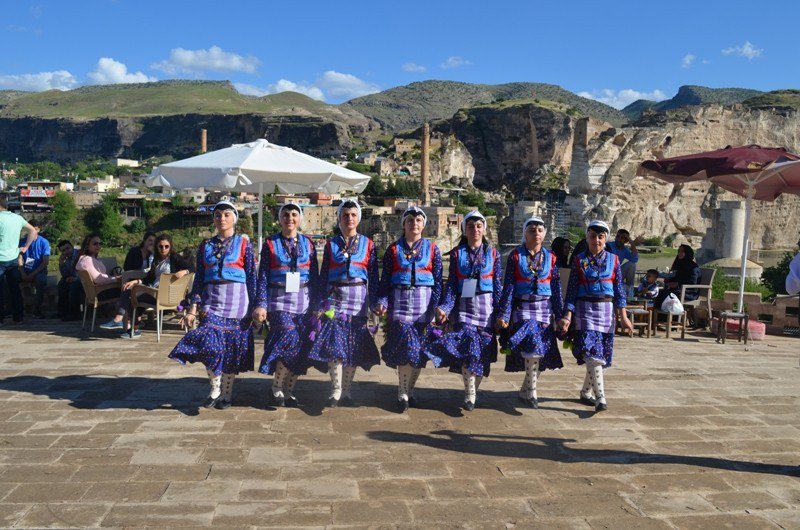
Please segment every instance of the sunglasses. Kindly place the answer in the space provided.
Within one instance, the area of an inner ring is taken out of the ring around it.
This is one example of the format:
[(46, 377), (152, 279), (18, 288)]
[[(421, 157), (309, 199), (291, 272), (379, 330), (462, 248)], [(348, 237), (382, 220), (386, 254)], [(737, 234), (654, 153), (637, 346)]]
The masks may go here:
[(170, 245), (158, 245), (158, 248), (161, 249), (169, 249), (170, 247)]

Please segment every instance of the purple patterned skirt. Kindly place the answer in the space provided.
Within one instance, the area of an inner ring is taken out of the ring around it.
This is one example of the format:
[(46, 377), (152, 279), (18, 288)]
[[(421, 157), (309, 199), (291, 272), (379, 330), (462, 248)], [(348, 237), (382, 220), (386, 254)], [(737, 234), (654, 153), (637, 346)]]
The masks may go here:
[(254, 357), (252, 345), (250, 339), (251, 335), (249, 325), (242, 319), (220, 317), (210, 313), (205, 313), (200, 320), (200, 326), (183, 337), (168, 356), (182, 364), (199, 362), (217, 375), (224, 374), (236, 374), (254, 369)]
[(449, 366), (451, 372), (462, 374), (462, 367), (466, 364), (470, 371), (477, 376), (489, 376), (491, 364), (497, 360), (497, 343), (495, 339), (495, 335), (484, 328), (464, 323), (457, 323), (452, 331), (446, 333), (431, 345), (431, 358), (435, 357), (443, 361), (437, 365), (434, 358), (435, 366)]
[(614, 333), (606, 333), (598, 331), (582, 330), (576, 330), (573, 345), (573, 356), (576, 358), (578, 365), (584, 364), (588, 358), (596, 359), (603, 362), (606, 369), (612, 365)]
[(367, 371), (372, 367), (380, 363), (380, 356), (373, 337), (367, 329), (367, 317), (351, 317), (347, 315), (337, 316), (332, 319), (325, 319), (309, 353), (309, 357), (322, 372), (327, 372), (329, 361), (340, 360), (344, 366), (359, 367)]
[(274, 373), (279, 359), (294, 375), (305, 375), (309, 366), (308, 353), (310, 346), (308, 338), (310, 330), (308, 314), (295, 314), (282, 311), (273, 311), (268, 314), (269, 332), (265, 340), (264, 353), (259, 369), (260, 372), (270, 375)]
[(506, 356), (505, 372), (518, 372), (525, 371), (525, 359), (521, 353), (533, 353), (540, 361), (539, 367), (540, 371), (563, 368), (563, 363), (557, 343), (555, 332), (551, 325), (534, 320), (525, 320), (513, 324), (507, 346), (511, 349), (512, 353)]
[(381, 356), (383, 361), (388, 367), (395, 368), (402, 365), (410, 365), (416, 368), (424, 367), (429, 359), (428, 350), (431, 340), (427, 337), (428, 330), (426, 324), (413, 324), (394, 320), (389, 323), (384, 343), (381, 349)]

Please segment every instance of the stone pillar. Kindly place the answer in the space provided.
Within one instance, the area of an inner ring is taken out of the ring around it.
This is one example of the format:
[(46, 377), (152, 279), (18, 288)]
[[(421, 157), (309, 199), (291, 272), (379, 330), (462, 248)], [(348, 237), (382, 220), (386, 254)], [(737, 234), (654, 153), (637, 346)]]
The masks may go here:
[(721, 254), (723, 258), (741, 258), (743, 250), (743, 238), (745, 227), (745, 207), (743, 201), (722, 201), (720, 206), (721, 212), (721, 223), (723, 231)]
[(203, 128), (202, 130), (201, 128), (200, 141), (200, 152), (202, 153), (206, 153), (207, 151), (207, 129)]
[(421, 195), (422, 205), (426, 206), (430, 205), (429, 167), (430, 149), (430, 128), (427, 122), (423, 126), (423, 131), (421, 153)]

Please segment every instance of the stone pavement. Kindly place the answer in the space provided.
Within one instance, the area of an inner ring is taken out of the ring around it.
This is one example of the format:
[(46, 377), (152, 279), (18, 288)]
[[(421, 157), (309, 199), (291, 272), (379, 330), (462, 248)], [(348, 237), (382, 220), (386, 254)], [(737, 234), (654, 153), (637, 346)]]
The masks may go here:
[(517, 409), (514, 395), (522, 374), (505, 375), (499, 362), (482, 386), (476, 411), (461, 414), (461, 377), (442, 370), (425, 369), (418, 385), (419, 407), (402, 416), (394, 412), (395, 373), (383, 366), (358, 375), (354, 393), (358, 408), (323, 409), (329, 382), (321, 373), (300, 379), (297, 390), (303, 408), (275, 410), (265, 405), (268, 377), (252, 374), (237, 380), (233, 407), (226, 411), (197, 409), (208, 391), (204, 370), (198, 366), (183, 367), (165, 357), (179, 335), (169, 331), (160, 345), (151, 331), (138, 341), (125, 341), (101, 331), (94, 336), (78, 331), (79, 325), (39, 320), (26, 328), (0, 327), (0, 526), (7, 527), (338, 527), (477, 527), (532, 528), (800, 528), (800, 376), (798, 339), (770, 337), (747, 350), (741, 343), (716, 344), (708, 334), (689, 334), (686, 341), (619, 337), (614, 365), (605, 378), (610, 410), (597, 415), (575, 400), (584, 374), (565, 354), (566, 369), (541, 377), (539, 410)]

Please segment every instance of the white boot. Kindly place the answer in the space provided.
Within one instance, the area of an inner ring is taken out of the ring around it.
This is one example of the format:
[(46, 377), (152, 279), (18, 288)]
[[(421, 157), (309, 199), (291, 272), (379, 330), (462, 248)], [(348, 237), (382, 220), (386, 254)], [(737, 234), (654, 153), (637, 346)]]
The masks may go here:
[(591, 363), (591, 366), (589, 367), (592, 385), (595, 397), (595, 411), (601, 411), (608, 409), (604, 393), (604, 377), (602, 364), (598, 363)]
[(349, 402), (353, 401), (352, 400), (351, 393), (350, 394), (353, 380), (356, 373), (356, 367), (345, 366), (343, 369), (342, 392), (342, 397)]
[(476, 394), (477, 390), (476, 385), (476, 377), (469, 369), (466, 363), (462, 367), (462, 377), (465, 389), (464, 408), (469, 411), (473, 410), (476, 400)]
[(402, 365), (397, 367), (398, 377), (398, 401), (403, 401), (407, 402), (409, 398), (409, 383), (412, 375), (413, 369), (410, 365)]
[(285, 379), (288, 372), (287, 368), (283, 364), (282, 362), (278, 361), (272, 380), (272, 388), (271, 388), (273, 397), (277, 400), (282, 401), (284, 397), (283, 388), (285, 383)]
[(409, 404), (412, 405), (414, 404), (414, 389), (421, 372), (421, 368), (414, 368), (409, 365), (411, 369), (411, 375), (409, 381), (408, 393), (409, 399)]
[(341, 361), (336, 360), (329, 362), (329, 373), (331, 381), (331, 393), (328, 404), (331, 407), (336, 407), (342, 396), (343, 374), (343, 367)]
[(287, 406), (298, 407), (298, 402), (296, 398), (293, 393), (293, 390), (298, 379), (297, 375), (287, 369), (287, 374), (284, 379), (284, 383), (283, 390)]
[(215, 405), (217, 400), (221, 394), (221, 381), (222, 377), (219, 375), (215, 375), (213, 371), (207, 369), (207, 374), (209, 379), (210, 387), (210, 391), (209, 395), (205, 401), (203, 405), (206, 408), (210, 408)]
[(520, 398), (531, 408), (538, 408), (538, 402), (536, 390), (539, 366), (539, 358), (533, 358), (525, 357), (525, 377), (523, 382), (523, 386), (520, 391)]
[(591, 376), (592, 368), (586, 363), (586, 372), (584, 382), (582, 388), (580, 392), (580, 401), (584, 404), (592, 406), (596, 405), (595, 404), (595, 399), (593, 394), (592, 375)]
[(232, 402), (232, 394), (233, 386), (236, 375), (234, 374), (222, 374), (222, 390), (221, 394), (222, 398), (218, 404), (218, 408), (224, 409), (229, 408)]

